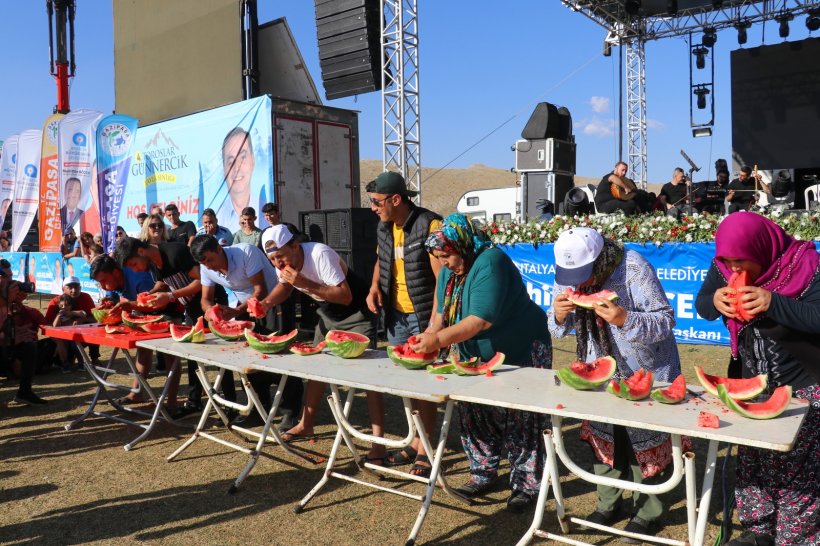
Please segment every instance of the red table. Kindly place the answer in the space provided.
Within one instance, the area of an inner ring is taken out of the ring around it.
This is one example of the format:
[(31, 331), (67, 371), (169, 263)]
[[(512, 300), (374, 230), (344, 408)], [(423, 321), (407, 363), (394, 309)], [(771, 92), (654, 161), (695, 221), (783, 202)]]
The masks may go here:
[[(52, 338), (75, 342), (85, 368), (98, 386), (89, 406), (83, 414), (65, 426), (65, 430), (71, 430), (90, 415), (102, 417), (115, 421), (140, 427), (144, 430), (137, 438), (125, 445), (124, 449), (128, 451), (150, 434), (158, 420), (162, 418), (171, 423), (175, 423), (163, 404), (172, 379), (179, 373), (179, 362), (172, 366), (167, 376), (161, 392), (158, 396), (137, 370), (135, 361), (130, 352), (137, 348), (136, 342), (170, 337), (169, 333), (152, 334), (143, 332), (133, 331), (126, 334), (106, 334), (104, 326), (96, 324), (56, 327), (43, 326), (44, 334)], [(154, 405), (153, 413), (150, 413), (119, 404), (117, 395), (124, 393), (137, 393), (145, 392)], [(106, 365), (94, 365), (87, 353), (83, 344), (95, 344), (115, 349)], [(151, 419), (146, 425), (114, 414), (99, 411), (95, 409), (102, 395), (119, 411)], [(138, 384), (136, 388), (108, 380), (111, 375), (126, 375), (137, 380)], [(126, 372), (117, 371), (114, 367), (115, 358), (121, 349), (129, 368)]]

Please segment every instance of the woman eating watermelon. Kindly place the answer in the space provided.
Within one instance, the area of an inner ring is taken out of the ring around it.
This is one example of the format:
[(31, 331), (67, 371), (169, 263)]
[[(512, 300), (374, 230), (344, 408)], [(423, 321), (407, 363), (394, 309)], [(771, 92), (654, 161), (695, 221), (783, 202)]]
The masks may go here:
[[(440, 230), (431, 233), (425, 244), (427, 250), (444, 265), (437, 281), (436, 308), (426, 331), (416, 336), (416, 343), (410, 347), (417, 353), (429, 353), (444, 348), (461, 361), (474, 357), (489, 362), (498, 351), (505, 354), (507, 363), (540, 368), (552, 368), (552, 349), (544, 312), (530, 299), (517, 268), (508, 256), (498, 249), (492, 248), (484, 232), (475, 230), (464, 214), (454, 213), (445, 218)], [(550, 423), (546, 415), (465, 403), (459, 405), (462, 444), (470, 463), (470, 480), (457, 490), (471, 499), (490, 490), (496, 478), (501, 457), (506, 456), (510, 462), (510, 483), (512, 492), (506, 504), (510, 511), (521, 513), (532, 505), (539, 490), (545, 455), (542, 432)]]
[[(595, 229), (580, 227), (562, 232), (554, 246), (556, 268), (553, 306), (548, 313), (549, 331), (557, 338), (565, 337), (575, 327), (577, 343), (576, 356), (580, 362), (590, 362), (603, 357), (612, 356), (617, 362), (616, 379), (626, 379), (640, 372), (652, 372), (657, 380), (672, 382), (681, 372), (679, 356), (672, 330), (675, 324), (674, 314), (652, 266), (638, 253), (624, 248), (622, 244), (604, 239)], [(666, 433), (593, 422), (583, 421), (580, 437), (589, 443), (598, 462), (593, 466), (596, 475), (651, 484), (662, 480), (672, 460), (671, 437)], [(632, 492), (633, 514), (624, 531), (652, 535), (664, 510), (663, 502), (657, 496)], [(596, 524), (609, 525), (622, 518), (622, 489), (598, 484), (596, 510), (584, 519)], [(635, 544), (641, 541), (626, 537), (622, 541)], [(574, 290), (571, 301), (566, 291), (571, 286)]]
[(712, 321), (722, 315), (730, 334), (732, 356), (740, 361), (742, 377), (749, 378), (761, 374), (768, 375), (768, 391), (786, 385), (793, 387), (793, 396), (809, 401), (810, 409), (799, 431), (792, 451), (784, 453), (743, 446), (738, 449), (735, 492), (738, 515), (744, 531), (740, 537), (728, 542), (731, 546), (820, 544), (820, 371), (818, 357), (820, 349), (820, 260), (813, 241), (796, 241), (773, 222), (755, 213), (743, 212), (729, 215), (720, 225), (716, 234), (716, 254), (696, 301), (696, 309), (702, 317)]

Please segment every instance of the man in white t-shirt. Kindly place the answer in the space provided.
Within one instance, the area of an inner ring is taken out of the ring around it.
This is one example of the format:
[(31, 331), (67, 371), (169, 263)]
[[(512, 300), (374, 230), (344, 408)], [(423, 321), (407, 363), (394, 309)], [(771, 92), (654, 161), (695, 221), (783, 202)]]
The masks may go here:
[[(260, 303), (268, 309), (286, 300), (295, 288), (309, 296), (318, 303), (317, 313), (320, 319), (314, 334), (314, 343), (319, 343), (330, 329), (356, 332), (375, 339), (375, 316), (367, 309), (366, 300), (369, 286), (363, 277), (356, 275), (333, 249), (321, 243), (303, 242), (284, 223), (269, 228), (263, 233), (261, 242), (265, 252), (278, 273), (278, 283)], [(316, 408), (321, 401), (325, 385), (311, 380), (308, 384), (302, 420), (282, 437), (287, 441), (300, 436), (312, 436)], [(374, 435), (382, 436), (383, 410), (380, 397), (368, 397)], [(374, 446), (366, 458), (371, 461), (384, 459), (384, 446)]]

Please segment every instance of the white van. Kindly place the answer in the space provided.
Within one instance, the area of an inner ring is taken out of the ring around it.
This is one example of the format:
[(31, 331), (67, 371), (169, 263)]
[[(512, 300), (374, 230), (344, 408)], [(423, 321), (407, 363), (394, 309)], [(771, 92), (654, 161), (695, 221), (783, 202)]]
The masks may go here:
[(492, 222), (507, 222), (520, 219), (520, 187), (512, 187), (486, 189), (467, 191), (458, 201), (456, 209), (478, 223), (483, 225)]

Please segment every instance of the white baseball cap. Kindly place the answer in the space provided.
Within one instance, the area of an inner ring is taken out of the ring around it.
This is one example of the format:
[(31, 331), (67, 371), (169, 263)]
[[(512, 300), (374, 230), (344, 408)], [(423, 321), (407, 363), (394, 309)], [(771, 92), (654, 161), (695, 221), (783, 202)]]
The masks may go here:
[(75, 276), (67, 276), (63, 281), (63, 287), (73, 284), (81, 285), (81, 282), (79, 278)]
[(265, 252), (270, 253), (274, 252), (291, 241), (293, 235), (290, 231), (287, 226), (283, 224), (280, 224), (275, 226), (270, 227), (264, 231), (261, 240), (262, 246)]
[(554, 251), (556, 266), (555, 283), (564, 286), (576, 286), (588, 280), (591, 276), (595, 260), (600, 254), (604, 244), (602, 236), (595, 229), (584, 227), (578, 227), (566, 231), (561, 234), (554, 245)]

